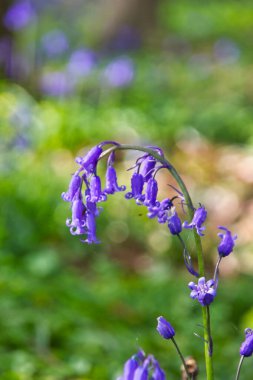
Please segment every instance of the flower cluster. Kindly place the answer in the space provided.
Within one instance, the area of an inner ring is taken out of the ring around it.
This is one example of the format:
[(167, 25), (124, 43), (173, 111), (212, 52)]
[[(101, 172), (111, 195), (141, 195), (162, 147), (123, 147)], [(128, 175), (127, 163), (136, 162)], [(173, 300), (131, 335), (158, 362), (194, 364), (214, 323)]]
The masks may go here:
[(157, 360), (151, 355), (146, 356), (144, 352), (141, 349), (137, 354), (132, 356), (131, 358), (127, 360), (124, 366), (124, 371), (122, 376), (117, 379), (120, 380), (150, 380), (148, 379), (157, 380), (167, 380), (164, 372), (161, 368)]
[(212, 279), (206, 282), (205, 277), (200, 277), (202, 278), (199, 278), (197, 286), (194, 282), (190, 282), (188, 285), (191, 290), (190, 297), (194, 299), (197, 299), (202, 306), (206, 306), (210, 304), (213, 300), (216, 295), (216, 290), (214, 286), (216, 282)]
[(102, 153), (105, 142), (92, 148), (84, 157), (77, 157), (76, 162), (81, 166), (73, 175), (67, 192), (62, 193), (63, 200), (71, 203), (72, 215), (72, 219), (67, 219), (66, 224), (70, 229), (71, 234), (76, 235), (86, 235), (86, 239), (81, 241), (91, 244), (99, 242), (96, 236), (96, 218), (102, 209), (96, 205), (106, 200), (107, 198), (107, 194), (112, 194), (116, 192), (125, 190), (125, 186), (118, 186), (115, 168), (113, 167), (114, 159), (114, 152), (109, 156), (106, 177), (106, 184), (104, 189), (102, 191), (101, 180), (97, 173), (97, 164)]
[[(66, 201), (71, 203), (72, 217), (67, 219), (66, 223), (72, 235), (86, 235), (86, 238), (80, 241), (90, 244), (99, 242), (96, 235), (96, 219), (102, 208), (98, 204), (107, 200), (107, 196), (119, 192), (127, 190), (125, 185), (119, 186), (117, 180), (117, 174), (114, 166), (115, 158), (115, 150), (121, 146), (113, 141), (104, 141), (91, 149), (85, 156), (76, 158), (76, 162), (80, 167), (73, 175), (69, 185), (68, 191), (62, 194), (62, 198)], [(159, 148), (155, 146), (149, 146), (145, 153), (138, 157), (133, 168), (134, 170), (131, 179), (131, 190), (125, 194), (125, 199), (134, 199), (137, 205), (141, 205), (147, 207), (147, 214), (148, 218), (155, 219), (162, 224), (166, 224), (171, 234), (178, 237), (183, 246), (183, 253), (185, 265), (190, 273), (196, 277), (200, 277), (193, 267), (191, 257), (181, 236), (182, 229), (194, 229), (201, 238), (205, 229), (204, 223), (207, 217), (207, 212), (204, 206), (201, 205), (195, 210), (191, 221), (185, 221), (182, 223), (175, 206), (174, 200), (180, 198), (181, 204), (185, 204), (184, 195), (179, 191), (173, 187), (177, 194), (172, 198), (166, 198), (162, 200), (158, 200), (158, 183), (156, 179), (156, 175), (159, 170), (165, 168), (170, 169), (170, 164), (165, 160), (163, 151)], [(213, 301), (216, 294), (219, 261), (216, 268), (214, 278), (206, 282), (203, 277), (198, 280), (198, 284), (190, 282), (189, 286), (191, 290), (191, 297), (198, 300), (202, 306), (207, 306)], [(218, 249), (220, 259), (230, 254), (233, 250), (236, 237), (225, 227), (221, 226), (218, 228), (225, 232), (217, 234), (221, 239)], [(105, 185), (103, 189), (101, 179), (97, 173), (97, 168), (99, 160), (107, 154), (108, 152), (107, 168), (105, 178)], [(107, 151), (103, 151), (106, 145), (113, 146)]]

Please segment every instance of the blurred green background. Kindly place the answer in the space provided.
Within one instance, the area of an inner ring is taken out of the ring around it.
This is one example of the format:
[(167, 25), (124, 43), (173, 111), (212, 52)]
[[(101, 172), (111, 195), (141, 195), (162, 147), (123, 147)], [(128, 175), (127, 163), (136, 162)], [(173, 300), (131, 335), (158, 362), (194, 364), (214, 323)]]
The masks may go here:
[[(215, 370), (216, 379), (233, 379), (239, 358), (239, 346), (244, 337), (243, 328), (253, 327), (252, 275), (253, 271), (252, 239), (253, 233), (253, 116), (253, 5), (251, 1), (143, 0), (136, 1), (60, 0), (21, 0), (17, 2), (1, 0), (0, 55), (0, 118), (1, 174), (0, 333), (0, 371), (2, 380), (114, 380), (120, 375), (124, 361), (141, 347), (148, 353), (153, 353), (166, 371), (168, 379), (180, 379), (180, 362), (171, 344), (161, 339), (155, 329), (157, 316), (164, 315), (176, 329), (177, 340), (185, 355), (192, 355), (197, 359), (200, 370), (199, 380), (204, 378), (203, 342), (193, 334), (202, 335), (200, 306), (190, 299), (187, 285), (191, 278), (184, 268), (179, 243), (169, 236), (166, 227), (146, 218), (146, 210), (117, 194), (108, 200), (98, 221), (98, 234), (101, 244), (94, 246), (83, 245), (78, 238), (71, 236), (64, 222), (70, 213), (68, 204), (62, 201), (61, 193), (67, 189), (70, 176), (76, 169), (74, 158), (103, 140), (116, 140), (122, 143), (161, 146), (186, 181), (196, 205), (200, 202), (205, 205), (209, 213), (206, 233), (203, 239), (208, 273), (212, 275), (217, 255), (217, 225), (227, 225), (239, 236), (235, 252), (222, 263), (218, 296), (212, 308)], [(129, 168), (137, 156), (133, 154), (120, 154), (117, 158), (120, 184), (129, 183)], [(159, 175), (161, 197), (168, 195), (168, 184), (174, 183), (166, 172)], [(241, 379), (252, 380), (252, 358), (244, 361)], [(187, 232), (185, 236), (192, 249), (191, 237)]]

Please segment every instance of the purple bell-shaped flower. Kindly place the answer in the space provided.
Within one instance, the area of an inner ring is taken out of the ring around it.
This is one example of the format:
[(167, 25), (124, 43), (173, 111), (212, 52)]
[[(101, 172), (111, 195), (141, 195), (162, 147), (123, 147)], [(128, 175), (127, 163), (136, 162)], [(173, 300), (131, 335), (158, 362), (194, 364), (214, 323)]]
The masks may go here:
[(76, 174), (74, 174), (70, 182), (69, 187), (67, 192), (63, 192), (61, 196), (62, 196), (62, 199), (68, 202), (72, 202), (76, 193), (81, 190), (81, 187), (82, 181), (80, 176)]
[(232, 236), (231, 231), (229, 231), (226, 227), (220, 226), (219, 225), (219, 229), (223, 230), (226, 232), (224, 234), (220, 233), (217, 235), (222, 239), (218, 247), (218, 252), (220, 256), (224, 257), (229, 255), (233, 250), (235, 243), (236, 238), (237, 240), (237, 235)]
[(195, 212), (191, 223), (189, 224), (187, 221), (183, 223), (183, 227), (187, 229), (191, 229), (196, 228), (197, 232), (200, 236), (204, 236), (205, 235), (201, 232), (206, 229), (201, 225), (205, 222), (207, 215), (207, 211), (206, 211), (204, 206), (200, 206)]
[(123, 186), (119, 186), (117, 182), (117, 177), (115, 168), (113, 166), (109, 166), (107, 167), (106, 176), (106, 185), (104, 191), (104, 193), (109, 194), (113, 194), (116, 192), (118, 192), (126, 190), (126, 186), (122, 185)]

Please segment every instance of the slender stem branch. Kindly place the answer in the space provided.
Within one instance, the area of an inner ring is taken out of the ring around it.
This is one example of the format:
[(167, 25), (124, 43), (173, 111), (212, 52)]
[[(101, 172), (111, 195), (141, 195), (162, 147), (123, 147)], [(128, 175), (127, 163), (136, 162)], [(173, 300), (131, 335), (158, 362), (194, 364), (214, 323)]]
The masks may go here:
[(171, 339), (173, 343), (174, 344), (177, 351), (180, 357), (185, 370), (188, 378), (190, 380), (192, 379), (192, 377), (188, 370), (185, 360), (175, 340), (173, 336)]
[[(111, 147), (105, 151), (103, 153), (100, 157), (101, 158), (115, 150), (132, 150), (141, 151), (147, 153), (155, 158), (159, 162), (165, 166), (170, 172), (178, 184), (183, 194), (187, 206), (188, 215), (189, 219), (192, 219), (194, 214), (194, 206), (188, 191), (184, 182), (172, 164), (159, 154), (155, 150), (151, 148), (146, 148), (138, 146), (126, 145), (120, 145)], [(210, 354), (211, 332), (210, 321), (210, 313), (208, 307), (202, 307), (202, 315), (204, 331), (204, 348), (207, 380), (213, 380), (213, 370), (212, 357)], [(198, 271), (200, 276), (205, 276), (204, 262), (203, 251), (200, 237), (194, 228), (194, 233), (195, 247), (197, 255), (198, 263)]]
[(236, 375), (235, 380), (238, 380), (239, 379), (241, 367), (244, 359), (244, 355), (242, 355), (239, 362)]
[(218, 278), (219, 268), (220, 263), (222, 259), (222, 255), (221, 257), (220, 255), (216, 265), (214, 273), (214, 279), (213, 277), (215, 284)]

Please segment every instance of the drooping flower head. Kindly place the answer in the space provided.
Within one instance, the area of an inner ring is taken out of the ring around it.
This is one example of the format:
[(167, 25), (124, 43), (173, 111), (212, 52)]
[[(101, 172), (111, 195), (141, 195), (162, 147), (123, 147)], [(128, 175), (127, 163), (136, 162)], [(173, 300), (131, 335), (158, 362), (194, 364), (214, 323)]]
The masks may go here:
[(225, 257), (229, 255), (233, 250), (235, 243), (236, 238), (237, 240), (237, 235), (232, 236), (231, 231), (229, 231), (226, 227), (220, 226), (218, 228), (225, 231), (225, 233), (219, 233), (218, 235), (221, 239), (221, 241), (218, 247), (218, 252), (220, 256)]
[(243, 343), (241, 345), (240, 350), (240, 354), (246, 357), (248, 357), (252, 355), (253, 351), (253, 330), (249, 328), (246, 328), (245, 331), (245, 339)]
[(216, 294), (215, 283), (216, 282), (212, 279), (206, 282), (205, 277), (201, 277), (198, 281), (198, 285), (193, 282), (189, 282), (188, 286), (191, 290), (190, 297), (194, 299), (197, 299), (202, 306), (206, 306), (212, 303)]
[(197, 232), (200, 236), (204, 236), (205, 235), (201, 232), (206, 229), (205, 228), (205, 227), (201, 225), (205, 222), (207, 215), (207, 211), (206, 211), (204, 206), (200, 206), (195, 212), (192, 220), (191, 223), (188, 223), (187, 221), (183, 223), (183, 227), (187, 229), (191, 229), (196, 228)]
[(127, 360), (124, 366), (124, 370), (123, 375), (118, 378), (118, 380), (167, 380), (164, 372), (161, 368), (157, 360), (151, 355), (146, 356), (144, 352), (141, 350), (136, 354), (131, 357), (131, 358)]
[(171, 325), (164, 317), (161, 316), (157, 318), (158, 323), (157, 328), (158, 333), (165, 339), (171, 339), (175, 335), (175, 331), (173, 327)]

